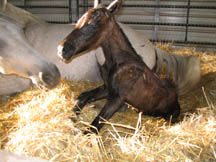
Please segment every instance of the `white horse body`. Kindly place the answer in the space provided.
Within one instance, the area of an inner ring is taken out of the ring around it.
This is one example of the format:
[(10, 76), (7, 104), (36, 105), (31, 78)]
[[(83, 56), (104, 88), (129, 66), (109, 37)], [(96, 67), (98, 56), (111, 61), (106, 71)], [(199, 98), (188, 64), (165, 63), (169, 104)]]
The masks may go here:
[[(76, 81), (81, 80), (100, 81), (101, 79), (98, 68), (97, 63), (101, 64), (104, 62), (103, 51), (99, 48), (91, 52), (91, 54), (81, 56), (73, 60), (70, 64), (66, 64), (60, 61), (57, 55), (57, 47), (59, 42), (60, 42), (73, 30), (74, 26), (70, 25), (48, 24), (38, 18), (23, 10), (13, 6), (13, 5), (6, 3), (4, 9), (3, 13), (7, 15), (24, 26), (24, 31), (26, 38), (31, 44), (39, 53), (57, 66), (60, 71), (61, 76)], [(157, 62), (157, 57), (161, 57), (161, 55), (166, 58), (166, 62), (167, 60), (169, 65), (168, 73), (172, 69), (173, 61), (169, 62), (173, 60), (173, 56), (159, 49), (155, 48), (149, 40), (141, 36), (136, 32), (127, 26), (120, 23), (121, 28), (125, 33), (132, 44), (137, 53), (142, 56), (145, 63), (152, 69)], [(196, 84), (199, 80), (200, 75), (199, 66), (199, 60), (196, 58), (191, 58), (181, 57), (180, 61), (185, 65), (181, 71), (183, 71), (182, 76), (178, 76), (178, 72), (180, 75), (179, 68), (174, 72), (177, 76), (177, 87), (180, 94), (184, 93)], [(0, 79), (0, 83), (4, 84), (4, 87), (12, 87), (16, 84), (19, 89), (14, 88), (7, 91), (0, 86), (0, 95), (10, 94), (12, 93), (19, 92), (29, 87), (29, 83), (24, 79), (19, 80), (19, 77), (10, 77), (4, 76), (4, 80)], [(187, 75), (194, 69), (196, 69), (192, 75)], [(193, 66), (187, 62), (193, 62)], [(8, 79), (8, 82), (2, 82)], [(190, 67), (189, 64), (191, 69), (186, 69)], [(156, 56), (157, 52), (159, 54)], [(173, 65), (176, 66), (176, 63)], [(158, 68), (161, 66), (157, 66)], [(12, 83), (13, 85), (9, 85)], [(175, 63), (175, 57), (174, 60)]]

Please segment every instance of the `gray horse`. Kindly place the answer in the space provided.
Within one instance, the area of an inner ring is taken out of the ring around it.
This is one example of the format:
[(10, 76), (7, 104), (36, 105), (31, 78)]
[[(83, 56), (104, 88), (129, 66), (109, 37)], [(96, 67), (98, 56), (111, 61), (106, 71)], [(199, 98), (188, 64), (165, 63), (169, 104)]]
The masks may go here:
[[(59, 59), (57, 55), (57, 47), (60, 42), (73, 30), (74, 26), (72, 25), (68, 25), (50, 24), (43, 21), (29, 13), (8, 3), (6, 2), (2, 5), (2, 9), (1, 13), (7, 16), (23, 25), (23, 30), (25, 37), (35, 50), (48, 60), (53, 63), (57, 66), (62, 76), (74, 81), (83, 80), (97, 81), (101, 81), (101, 79), (98, 67), (98, 63), (103, 65), (104, 59), (102, 50), (99, 48), (93, 51), (89, 55), (84, 55), (75, 59), (69, 64), (62, 63)], [(165, 72), (167, 79), (172, 75), (172, 79), (175, 83), (179, 94), (183, 94), (187, 92), (199, 82), (200, 76), (200, 64), (197, 58), (192, 56), (188, 57), (178, 56), (169, 54), (166, 52), (153, 46), (151, 42), (126, 25), (120, 24), (122, 29), (128, 38), (139, 55), (141, 55), (144, 61), (150, 68), (155, 70), (155, 72), (160, 73), (161, 69), (162, 69), (164, 64), (166, 65)], [(0, 81), (0, 94), (7, 94), (7, 93), (4, 87), (9, 87), (15, 84), (20, 86), (19, 91), (23, 90), (29, 87), (31, 85), (26, 84), (26, 80), (24, 81), (20, 77), (16, 77), (16, 79), (5, 76)], [(15, 87), (11, 93), (18, 91)], [(62, 47), (58, 47), (59, 51)], [(34, 53), (29, 53), (30, 56)], [(1, 48), (0, 51), (1, 54)]]
[(30, 83), (21, 79), (17, 79), (18, 84), (15, 82), (9, 86), (4, 86), (6, 85), (2, 83), (8, 83), (8, 78), (18, 78), (14, 76), (4, 76), (6, 75), (12, 75), (14, 74), (20, 77), (30, 79), (33, 83), (39, 87), (43, 87), (52, 88), (56, 86), (59, 82), (60, 78), (60, 73), (57, 67), (52, 63), (46, 59), (37, 51), (30, 45), (25, 36), (23, 30), (23, 25), (18, 23), (11, 19), (7, 16), (0, 13), (0, 69), (0, 73), (5, 75), (1, 75), (0, 84), (1, 89), (3, 89), (0, 94), (9, 94), (14, 91), (14, 87), (18, 92), (22, 90), (25, 85), (29, 87)]

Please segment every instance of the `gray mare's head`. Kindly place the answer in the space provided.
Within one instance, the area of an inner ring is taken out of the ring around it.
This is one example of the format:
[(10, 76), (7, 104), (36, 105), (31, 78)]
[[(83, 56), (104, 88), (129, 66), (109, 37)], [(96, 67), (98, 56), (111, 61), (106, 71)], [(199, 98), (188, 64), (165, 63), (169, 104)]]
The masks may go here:
[(36, 51), (29, 43), (24, 35), (23, 26), (4, 15), (0, 11), (0, 72), (4, 74), (14, 74), (26, 78), (31, 79), (33, 83), (40, 87), (52, 88), (56, 86), (59, 82), (60, 78), (60, 74), (58, 69), (53, 63), (49, 62)]
[(67, 63), (69, 62), (74, 58), (78, 56), (83, 53), (96, 48), (100, 46), (101, 44), (109, 35), (110, 30), (114, 30), (112, 26), (113, 19), (113, 15), (118, 11), (121, 6), (122, 2), (122, 0), (115, 0), (107, 7), (101, 7), (98, 0), (95, 0), (94, 7), (94, 8), (88, 10), (78, 21), (76, 25), (74, 30), (58, 45), (58, 55), (63, 61)]

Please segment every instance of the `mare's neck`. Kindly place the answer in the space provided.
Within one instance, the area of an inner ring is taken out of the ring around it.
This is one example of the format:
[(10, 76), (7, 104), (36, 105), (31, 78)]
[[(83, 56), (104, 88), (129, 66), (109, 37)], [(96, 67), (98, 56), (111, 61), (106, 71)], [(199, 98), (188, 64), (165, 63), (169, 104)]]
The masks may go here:
[(105, 40), (102, 44), (101, 46), (105, 55), (105, 59), (110, 62), (116, 62), (123, 57), (132, 57), (136, 59), (140, 59), (139, 55), (136, 54), (136, 52), (129, 41), (127, 37), (121, 29), (119, 25), (113, 19), (111, 23), (108, 25), (110, 25), (109, 28), (110, 29), (107, 33), (107, 38), (105, 38)]

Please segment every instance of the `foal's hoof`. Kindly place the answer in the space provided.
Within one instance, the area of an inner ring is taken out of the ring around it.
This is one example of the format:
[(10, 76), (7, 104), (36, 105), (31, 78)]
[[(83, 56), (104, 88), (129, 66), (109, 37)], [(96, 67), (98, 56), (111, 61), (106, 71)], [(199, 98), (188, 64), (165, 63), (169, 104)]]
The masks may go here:
[(180, 121), (179, 117), (176, 117), (171, 116), (167, 117), (164, 117), (164, 118), (166, 121), (171, 123), (172, 124), (178, 123)]
[(76, 105), (73, 110), (76, 114), (77, 115), (79, 115), (80, 114), (83, 107), (84, 107), (84, 103), (80, 100), (78, 98)]
[(77, 105), (76, 107), (74, 107), (73, 111), (77, 114), (75, 115), (80, 115), (81, 111), (81, 110)]
[(74, 116), (70, 117), (70, 118), (73, 123), (77, 123), (78, 119), (77, 121), (77, 116)]
[(79, 95), (77, 99), (80, 100), (84, 99), (88, 96), (89, 96), (88, 90), (87, 92), (84, 92)]
[(85, 135), (89, 135), (93, 133), (96, 134), (98, 134), (98, 131), (95, 129), (91, 127), (92, 128), (88, 128), (87, 130), (82, 133)]

